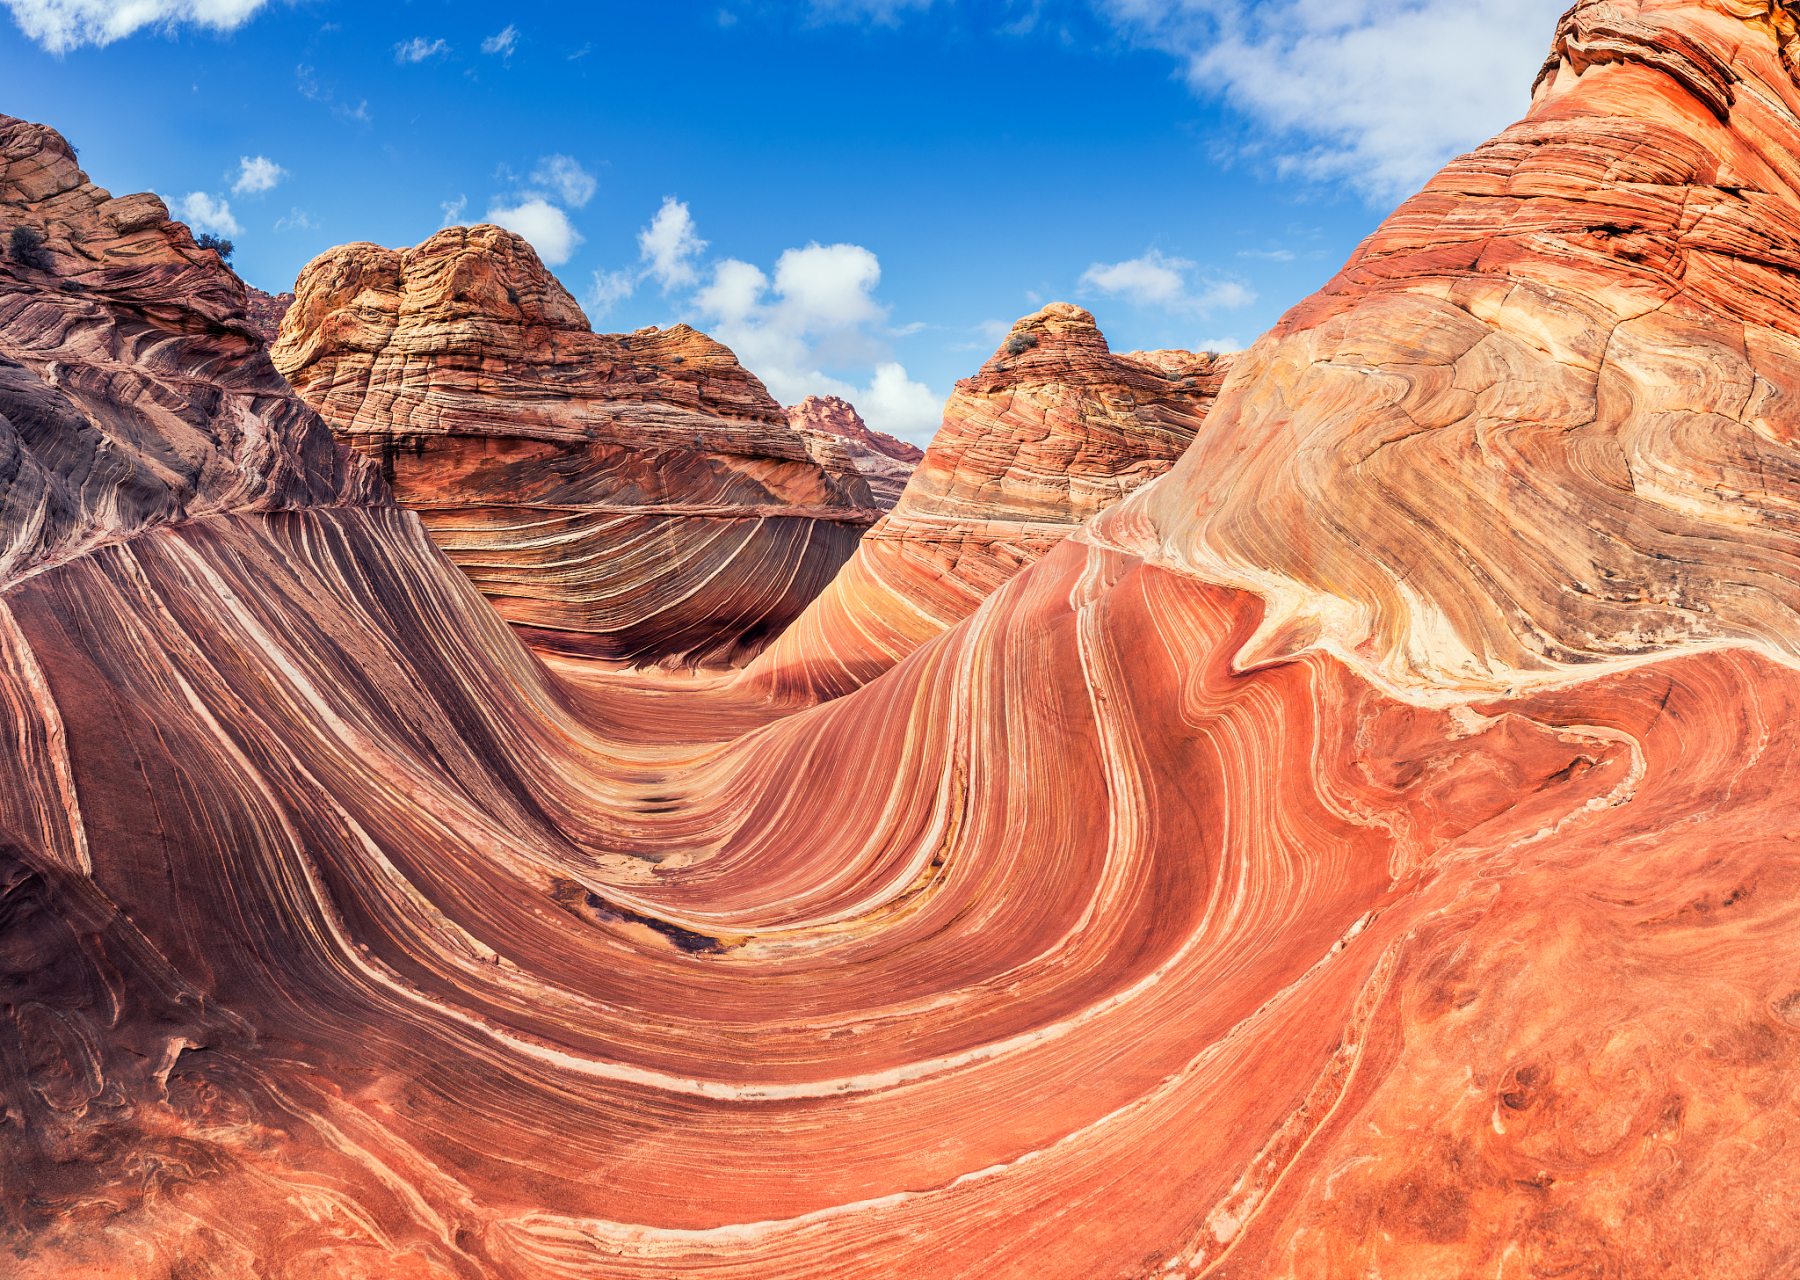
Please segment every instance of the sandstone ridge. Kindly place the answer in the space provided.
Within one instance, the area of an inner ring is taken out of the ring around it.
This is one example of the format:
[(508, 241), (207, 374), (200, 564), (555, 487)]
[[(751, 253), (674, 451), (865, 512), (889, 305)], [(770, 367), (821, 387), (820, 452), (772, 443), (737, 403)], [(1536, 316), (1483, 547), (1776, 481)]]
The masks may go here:
[(852, 405), (839, 397), (808, 396), (798, 404), (788, 407), (786, 413), (793, 427), (807, 437), (830, 436), (842, 439), (856, 467), (868, 483), (876, 505), (884, 510), (892, 510), (916, 465), (923, 457), (923, 451), (888, 434), (870, 430)]
[(741, 662), (786, 625), (829, 580), (877, 513), (867, 486), (848, 457), (818, 461), (758, 380), (724, 347), (686, 325), (614, 335), (594, 335), (581, 309), (523, 239), (496, 226), (449, 228), (410, 250), (354, 243), (323, 254), (304, 269), (272, 355), (293, 386), (357, 450), (378, 461), (401, 502), (418, 513), (433, 537), (523, 635), (547, 650), (630, 663), (712, 665)]
[(987, 596), (1097, 513), (1170, 469), (1195, 435), (1234, 357), (1180, 352), (1113, 354), (1088, 311), (1056, 302), (1020, 321), (977, 374), (958, 383), (946, 407), (944, 421), (891, 512), (865, 537), (854, 558), (800, 620), (750, 670), (745, 678), (783, 698), (832, 697), (859, 686), (972, 612)]

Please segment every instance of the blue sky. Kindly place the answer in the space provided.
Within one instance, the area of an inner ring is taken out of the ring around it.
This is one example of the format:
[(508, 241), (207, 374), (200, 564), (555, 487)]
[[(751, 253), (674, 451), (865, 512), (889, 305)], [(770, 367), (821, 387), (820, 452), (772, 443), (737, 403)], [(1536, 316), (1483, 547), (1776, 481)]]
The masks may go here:
[(726, 341), (784, 402), (813, 391), (847, 394), (875, 425), (924, 442), (951, 383), (975, 370), (1013, 320), (1054, 299), (1089, 306), (1116, 349), (1245, 345), (1328, 277), (1389, 209), (1441, 163), (1519, 117), (1563, 0), (856, 0), (569, 5), (312, 0), (2, 0), (14, 23), (0, 34), (0, 111), (54, 125), (79, 148), (84, 169), (115, 194), (154, 189), (197, 229), (227, 233), (246, 281), (285, 290), (311, 256), (344, 241), (416, 244), (450, 220), (501, 220), (529, 237), (603, 332), (687, 319)]

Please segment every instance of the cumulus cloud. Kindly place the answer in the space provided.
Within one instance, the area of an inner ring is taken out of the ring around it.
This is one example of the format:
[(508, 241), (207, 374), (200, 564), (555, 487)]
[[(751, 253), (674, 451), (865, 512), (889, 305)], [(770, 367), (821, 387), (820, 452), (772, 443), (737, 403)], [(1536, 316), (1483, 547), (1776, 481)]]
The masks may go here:
[(653, 277), (660, 283), (665, 294), (675, 288), (695, 285), (699, 278), (692, 261), (706, 249), (708, 242), (699, 238), (687, 204), (667, 195), (651, 223), (639, 232), (640, 260), (647, 264), (644, 274)]
[[(714, 263), (710, 282), (691, 297), (695, 313), (713, 336), (733, 349), (742, 363), (760, 377), (779, 401), (792, 404), (809, 394), (836, 395), (854, 402), (872, 428), (920, 440), (928, 439), (941, 420), (942, 396), (908, 377), (903, 365), (887, 358), (887, 309), (872, 296), (881, 276), (877, 255), (857, 244), (811, 245), (782, 253), (771, 277), (753, 264), (730, 258)], [(825, 370), (850, 370), (873, 367), (869, 384), (861, 388)]]
[(394, 47), (395, 60), (397, 64), (418, 64), (430, 58), (446, 54), (451, 50), (446, 40), (440, 39), (427, 40), (423, 37), (415, 37), (408, 41), (397, 43)]
[(509, 24), (503, 30), (491, 37), (484, 39), (481, 43), (481, 50), (484, 54), (508, 56), (515, 50), (519, 33), (514, 25)]
[(197, 191), (165, 202), (178, 220), (185, 222), (192, 230), (208, 231), (224, 235), (235, 235), (242, 233), (242, 227), (231, 214), (229, 203), (222, 198), (216, 198), (204, 192)]
[(241, 26), (266, 4), (267, 0), (4, 0), (20, 30), (47, 50), (59, 54), (85, 44), (104, 46), (146, 27), (173, 28), (187, 23), (225, 32)]
[(272, 190), (287, 173), (281, 166), (261, 155), (254, 157), (241, 157), (240, 174), (232, 189), (235, 194), (254, 194)]
[(577, 208), (585, 206), (597, 192), (597, 180), (573, 158), (562, 154), (553, 154), (542, 159), (539, 166), (531, 176), (531, 180), (554, 191), (568, 207)]
[(486, 216), (488, 221), (512, 231), (529, 241), (546, 265), (557, 266), (567, 261), (584, 238), (575, 229), (564, 212), (541, 197), (525, 198), (515, 206), (491, 205)]
[(1529, 89), (1565, 0), (1094, 0), (1127, 39), (1178, 58), (1191, 91), (1202, 97), (1221, 97), (1272, 132), (1285, 148), (1280, 167), (1309, 178), (1346, 182), (1373, 201), (1391, 201), (1411, 193), (1450, 157), (1477, 144), (1524, 114)]
[(1097, 292), (1108, 297), (1121, 298), (1139, 307), (1159, 307), (1170, 312), (1205, 316), (1214, 308), (1236, 308), (1256, 300), (1256, 294), (1237, 281), (1201, 281), (1198, 290), (1190, 286), (1188, 275), (1197, 265), (1188, 259), (1165, 257), (1153, 248), (1138, 258), (1111, 264), (1092, 263), (1079, 281), (1084, 292)]

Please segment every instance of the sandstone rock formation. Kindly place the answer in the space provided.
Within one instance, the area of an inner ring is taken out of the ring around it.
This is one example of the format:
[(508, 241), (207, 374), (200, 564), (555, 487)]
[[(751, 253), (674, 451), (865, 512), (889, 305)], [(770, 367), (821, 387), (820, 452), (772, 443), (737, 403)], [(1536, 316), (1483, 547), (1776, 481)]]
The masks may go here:
[(893, 508), (918, 462), (924, 457), (923, 451), (886, 433), (871, 431), (852, 405), (839, 397), (808, 396), (798, 404), (787, 408), (788, 421), (808, 438), (821, 434), (841, 438), (845, 443), (856, 468), (868, 483), (876, 506), (885, 511)]
[(956, 384), (941, 426), (894, 509), (865, 537), (856, 555), (813, 606), (746, 674), (746, 681), (783, 699), (832, 698), (862, 685), (970, 613), (998, 587), (1046, 553), (1086, 519), (1168, 470), (1188, 445), (1217, 394), (1234, 357), (1179, 351), (1111, 353), (1090, 312), (1055, 302), (1015, 324), (1009, 336), (975, 376)]
[(278, 338), (282, 321), (296, 298), (292, 292), (274, 294), (246, 285), (246, 321), (272, 345)]
[(724, 347), (685, 325), (624, 335), (595, 335), (577, 304), (522, 238), (496, 226), (453, 227), (408, 250), (353, 243), (319, 256), (302, 273), (273, 356), (292, 384), (354, 448), (377, 460), (402, 503), (417, 512), (438, 544), (533, 644), (552, 651), (633, 663), (728, 664), (744, 660), (780, 631), (829, 581), (876, 514), (870, 494), (848, 457), (823, 467), (762, 386)]
[[(82, 494), (90, 410), (142, 457), (206, 459), (205, 510), (89, 504), (71, 535), (0, 589), (0, 1236), (18, 1276), (215, 1276), (880, 1278), (1663, 1276), (1759, 1280), (1791, 1270), (1800, 1087), (1800, 636), (1790, 623), (1800, 471), (1786, 406), (1796, 403), (1800, 110), (1785, 8), (1736, 0), (1616, 0), (1572, 9), (1526, 121), (1450, 167), (1237, 366), (1176, 467), (1092, 517), (881, 677), (798, 711), (732, 687), (542, 664), (356, 463), (322, 449), (314, 418), (265, 376), (228, 273), (140, 203), (103, 200), (48, 131), (0, 122), (0, 221), (45, 226), (56, 270), (0, 273), (0, 349), (36, 379), (0, 406), (42, 470)], [(1042, 468), (971, 467), (969, 491), (1058, 511)], [(30, 490), (0, 506), (11, 545), (38, 537)], [(1095, 350), (1066, 311), (1068, 383)], [(145, 213), (130, 235), (100, 229), (108, 205)], [(62, 291), (80, 261), (110, 292)]]

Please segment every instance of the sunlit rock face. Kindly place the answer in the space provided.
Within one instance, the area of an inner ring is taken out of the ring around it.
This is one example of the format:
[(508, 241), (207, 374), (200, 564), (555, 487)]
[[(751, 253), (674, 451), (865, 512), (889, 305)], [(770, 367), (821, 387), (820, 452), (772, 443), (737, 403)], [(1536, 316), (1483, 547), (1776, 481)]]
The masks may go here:
[(826, 436), (839, 438), (868, 485), (876, 506), (884, 511), (893, 509), (919, 461), (923, 458), (923, 451), (887, 433), (870, 430), (851, 403), (834, 396), (807, 396), (798, 404), (786, 408), (787, 415), (794, 428), (810, 439)]
[(878, 512), (852, 460), (822, 466), (763, 387), (726, 348), (685, 325), (624, 335), (595, 335), (577, 304), (522, 238), (495, 226), (453, 227), (408, 250), (353, 243), (323, 254), (304, 269), (273, 354), (284, 375), (345, 441), (378, 462), (401, 502), (418, 513), (434, 539), (529, 642), (546, 650), (644, 665), (729, 665), (746, 659), (788, 624), (829, 581)]
[(745, 682), (785, 700), (835, 697), (867, 682), (969, 614), (998, 587), (1042, 556), (1088, 518), (1170, 469), (1193, 438), (1219, 390), (1234, 357), (1181, 351), (1111, 353), (1090, 312), (1055, 302), (1016, 323), (1008, 337), (975, 376), (958, 383), (946, 407), (944, 421), (892, 511), (866, 535), (856, 554), (812, 608), (746, 672)]
[[(1777, 428), (1796, 379), (1761, 346), (1784, 332), (1775, 255), (1800, 202), (1781, 176), (1800, 147), (1780, 14), (1692, 4), (1576, 9), (1525, 130), (1557, 128), (1563, 162), (1457, 194), (1516, 147), (1517, 129), (1453, 167), (1237, 367), (1176, 468), (1092, 516), (881, 676), (799, 711), (745, 686), (539, 661), (434, 544), (268, 375), (234, 320), (231, 277), (163, 222), (142, 301), (124, 288), (88, 302), (113, 379), (88, 407), (103, 423), (145, 378), (207, 406), (252, 383), (263, 452), (206, 445), (207, 492), (272, 495), (166, 519), (114, 520), (102, 503), (67, 526), (114, 531), (39, 557), (0, 593), (0, 1238), (11, 1275), (67, 1276), (943, 1278), (1781, 1276), (1792, 1269), (1800, 1107), (1800, 669), (1774, 604), (1747, 637), (1670, 633), (1642, 652), (1546, 670), (1462, 660), (1485, 609), (1504, 635), (1601, 635), (1589, 592), (1552, 614), (1528, 593), (1599, 527), (1617, 564), (1660, 553), (1717, 617), (1779, 599), (1780, 520), (1720, 517), (1738, 498), (1672, 503), (1744, 424), (1718, 408), (1681, 408), (1736, 351), (1762, 473), (1755, 511), (1800, 498)], [(1382, 336), (1400, 310), (1492, 284), (1514, 299), (1485, 322), (1532, 352), (1636, 294), (1636, 259), (1559, 248), (1665, 197), (1638, 176), (1679, 138), (1700, 140), (1682, 236), (1728, 191), (1757, 212), (1661, 310), (1691, 319), (1687, 383), (1595, 359), (1593, 423), (1627, 424), (1658, 385), (1653, 436), (1614, 473), (1560, 415), (1577, 362), (1537, 362), (1471, 396), (1509, 412), (1479, 425), (1470, 449), (1407, 471), (1414, 436), (1357, 454), (1387, 403), (1348, 394), (1425, 385), (1448, 316)], [(21, 420), (90, 365), (25, 361), (26, 342), (76, 256), (51, 236), (54, 268), (0, 274), (0, 350), (40, 378)], [(6, 123), (5, 222), (82, 185), (60, 138)], [(1450, 519), (1480, 484), (1517, 546), (1506, 577), (1483, 568), (1499, 533)], [(194, 417), (144, 412), (135, 448), (178, 458)], [(66, 483), (84, 472), (75, 420), (29, 450)], [(1248, 549), (1244, 488), (1262, 480), (1267, 550)], [(1019, 472), (1019, 512), (1054, 510), (1050, 482)], [(1276, 519), (1303, 478), (1317, 477), (1305, 526)], [(1587, 506), (1578, 463), (1620, 481)], [(1507, 203), (1546, 185), (1563, 194), (1551, 210)], [(1453, 530), (1465, 577), (1440, 569)]]

